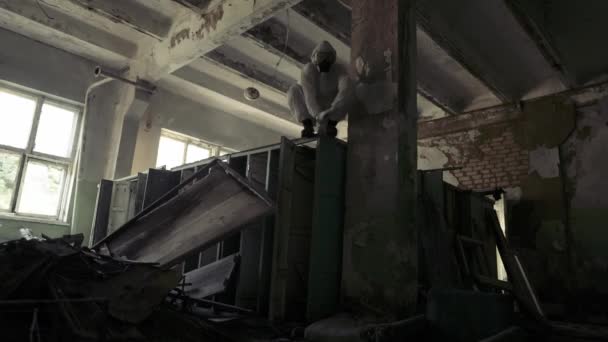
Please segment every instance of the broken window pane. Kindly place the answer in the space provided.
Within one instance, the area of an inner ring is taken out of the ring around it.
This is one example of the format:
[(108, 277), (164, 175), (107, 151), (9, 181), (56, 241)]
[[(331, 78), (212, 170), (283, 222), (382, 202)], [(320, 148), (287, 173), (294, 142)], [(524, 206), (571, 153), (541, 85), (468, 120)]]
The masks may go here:
[(159, 142), (159, 146), (157, 158), (157, 167), (165, 166), (169, 169), (184, 164), (185, 143), (175, 139), (170, 138), (162, 135)]
[(31, 214), (49, 216), (57, 216), (61, 203), (62, 191), (64, 187), (66, 173), (66, 167), (61, 165), (35, 160), (29, 160), (26, 165), (23, 183), (20, 197), (17, 212)]
[(50, 104), (46, 103), (42, 107), (34, 147), (34, 151), (51, 155), (63, 157), (68, 157), (71, 155), (76, 122), (76, 112)]
[(209, 158), (211, 156), (211, 152), (210, 149), (204, 148), (196, 145), (190, 144), (189, 144), (187, 148), (186, 159), (186, 163), (190, 163)]
[(18, 171), (19, 171), (21, 155), (4, 151), (0, 151), (0, 210), (11, 210), (11, 202), (13, 198), (16, 185)]
[(1, 90), (0, 91), (0, 144), (20, 148), (26, 148), (29, 138), (34, 115), (36, 108), (36, 100), (28, 97), (21, 96)]

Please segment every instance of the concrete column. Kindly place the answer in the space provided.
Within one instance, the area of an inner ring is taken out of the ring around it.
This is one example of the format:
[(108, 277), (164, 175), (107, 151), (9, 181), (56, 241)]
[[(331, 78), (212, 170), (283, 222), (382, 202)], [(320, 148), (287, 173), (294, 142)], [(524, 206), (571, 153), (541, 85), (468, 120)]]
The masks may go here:
[(117, 161), (115, 171), (115, 178), (121, 178), (131, 175), (134, 162), (137, 141), (138, 141), (140, 122), (149, 106), (151, 94), (136, 89), (135, 96), (125, 116), (123, 124)]
[(132, 165), (132, 173), (142, 172), (148, 169), (156, 166), (156, 160), (162, 126), (161, 122), (161, 118), (159, 114), (150, 109), (154, 107), (157, 102), (158, 97), (154, 97), (153, 103), (144, 114), (142, 118), (139, 122), (137, 137)]
[(349, 132), (347, 160), (346, 204), (342, 286), (344, 303), (348, 306), (402, 318), (413, 313), (416, 307), (418, 277), (416, 211), (417, 127), (415, 62), (416, 42), (413, 0), (352, 0), (352, 71), (358, 77), (357, 96), (361, 103), (349, 114)]
[(84, 241), (88, 241), (93, 219), (97, 192), (97, 186), (102, 178), (112, 179), (115, 175), (119, 149), (125, 115), (133, 102), (135, 91), (134, 87), (117, 81), (110, 81), (90, 90), (87, 95), (83, 127), (82, 139), (79, 154), (72, 224), (72, 234), (83, 233), (85, 237)]

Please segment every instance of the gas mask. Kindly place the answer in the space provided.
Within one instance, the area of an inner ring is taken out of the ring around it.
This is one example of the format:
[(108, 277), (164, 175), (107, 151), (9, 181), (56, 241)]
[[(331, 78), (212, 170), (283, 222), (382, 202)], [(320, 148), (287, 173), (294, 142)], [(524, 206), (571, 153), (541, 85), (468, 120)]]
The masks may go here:
[(329, 72), (332, 66), (335, 62), (336, 61), (336, 57), (335, 52), (331, 51), (327, 52), (318, 52), (315, 56), (313, 60), (313, 61), (317, 68), (319, 72), (324, 73)]
[(334, 63), (330, 60), (327, 60), (320, 62), (317, 66), (318, 71), (322, 73), (326, 73), (330, 71), (331, 67)]

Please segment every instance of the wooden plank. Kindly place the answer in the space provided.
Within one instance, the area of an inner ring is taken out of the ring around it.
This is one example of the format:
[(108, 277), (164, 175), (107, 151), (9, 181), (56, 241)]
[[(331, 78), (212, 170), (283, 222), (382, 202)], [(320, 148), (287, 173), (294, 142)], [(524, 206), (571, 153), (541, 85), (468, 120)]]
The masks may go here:
[(256, 192), (247, 181), (219, 160), (211, 164), (209, 174), (204, 178), (188, 186), (184, 186), (182, 192), (138, 218), (129, 222), (115, 233), (100, 242), (115, 254), (134, 261), (155, 262), (167, 267), (180, 263), (187, 256), (204, 249), (238, 232), (247, 224), (272, 211), (273, 205), (270, 199), (264, 194)]
[(108, 228), (110, 209), (112, 197), (113, 181), (102, 179), (99, 185), (95, 208), (93, 229), (91, 236), (90, 246), (95, 244), (106, 236), (108, 232)]
[(342, 265), (342, 248), (344, 229), (344, 193), (346, 170), (346, 146), (333, 138), (321, 137), (316, 150), (316, 161), (314, 202), (308, 283), (307, 310), (307, 321), (313, 322), (329, 316), (336, 312), (339, 302)]
[(534, 290), (529, 282), (523, 267), (516, 254), (511, 250), (502, 230), (495, 212), (486, 209), (486, 218), (490, 226), (494, 233), (496, 240), (496, 244), (505, 267), (509, 281), (513, 286), (513, 294), (521, 306), (523, 310), (537, 319), (543, 321), (545, 320), (544, 312), (540, 306), (539, 302)]

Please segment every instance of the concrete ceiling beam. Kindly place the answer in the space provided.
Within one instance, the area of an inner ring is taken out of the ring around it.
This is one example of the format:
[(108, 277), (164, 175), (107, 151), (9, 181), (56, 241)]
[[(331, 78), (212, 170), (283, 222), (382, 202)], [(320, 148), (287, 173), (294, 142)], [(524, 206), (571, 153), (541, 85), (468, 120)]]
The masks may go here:
[[(291, 30), (290, 37), (292, 42), (287, 50), (292, 53), (296, 48), (301, 51), (292, 57), (302, 59), (303, 64), (309, 61), (309, 57), (316, 43), (322, 40), (326, 40), (333, 44), (338, 53), (338, 57), (345, 63), (350, 63), (350, 37), (351, 31), (350, 10), (337, 2), (316, 0), (311, 1), (307, 0), (293, 8), (291, 16)], [(452, 115), (457, 113), (464, 108), (440, 92), (430, 91), (431, 87), (423, 82), (417, 82), (420, 117)], [(286, 29), (287, 20), (283, 16), (277, 20), (265, 22), (265, 29), (256, 29), (249, 31), (258, 39), (276, 46)], [(317, 41), (311, 42), (306, 41), (305, 36), (317, 37)]]
[(118, 68), (126, 66), (128, 60), (137, 55), (137, 45), (112, 34), (102, 29), (65, 13), (56, 7), (43, 2), (37, 3), (33, 0), (2, 0), (0, 4), (0, 26), (46, 44), (54, 46), (97, 62), (101, 62), (111, 67)]
[[(187, 66), (176, 71), (172, 74), (189, 82), (205, 88), (217, 94), (221, 94), (229, 97), (233, 100), (265, 112), (270, 113), (279, 118), (287, 120), (294, 121), (289, 112), (285, 95), (282, 91), (274, 87), (238, 71), (222, 63), (205, 56)], [(260, 93), (260, 97), (254, 101), (247, 100), (244, 95), (244, 90), (248, 87), (255, 87)]]
[(510, 102), (558, 92), (565, 88), (557, 73), (547, 62), (534, 43), (511, 13), (504, 1), (470, 0), (453, 1), (435, 0), (423, 0), (416, 3), (416, 14), (418, 26), (427, 34), (448, 54), (488, 87), (502, 102)]
[(298, 82), (300, 78), (302, 64), (286, 53), (282, 53), (287, 49), (281, 51), (249, 35), (243, 35), (232, 40), (223, 46), (207, 54), (206, 57), (223, 64), (234, 70), (234, 71), (247, 76), (276, 89), (282, 93), (286, 93), (291, 85)]
[[(61, 1), (53, 0), (58, 7), (67, 6), (74, 4), (80, 7), (82, 11), (88, 11), (93, 12), (114, 22), (120, 23), (137, 31), (160, 40), (167, 37), (172, 23), (171, 18), (163, 14), (140, 4), (136, 1), (114, 0), (75, 0)], [(46, 2), (50, 2), (50, 0), (42, 0)]]
[(417, 44), (417, 68), (416, 72), (418, 85), (420, 92), (425, 92), (439, 100), (442, 105), (455, 113), (461, 113), (471, 109), (500, 104), (501, 100), (494, 95), (489, 88), (460, 63), (452, 57), (444, 50), (428, 35), (418, 26), (416, 30)]
[(454, 43), (437, 31), (433, 30), (432, 25), (429, 24), (428, 20), (421, 11), (417, 11), (416, 14), (418, 26), (421, 30), (433, 40), (436, 44), (440, 46), (443, 51), (471, 74), (476, 79), (483, 83), (495, 96), (503, 102), (509, 102), (511, 99), (505, 90), (497, 87), (488, 74), (484, 74), (477, 66), (469, 62), (466, 58), (455, 45)]
[[(274, 115), (272, 111), (267, 111), (269, 104), (264, 105), (263, 103), (258, 101), (252, 102), (245, 101), (242, 95), (242, 90), (235, 87), (229, 89), (223, 87), (223, 84), (211, 83), (206, 82), (208, 77), (198, 77), (195, 71), (188, 75), (188, 71), (190, 67), (185, 67), (174, 74), (166, 76), (158, 82), (158, 86), (168, 91), (185, 97), (195, 102), (200, 103), (230, 114), (240, 118), (278, 132), (291, 136), (298, 136), (301, 129), (301, 127), (287, 117)], [(240, 98), (234, 94), (238, 91), (241, 95)], [(224, 89), (219, 91), (218, 86)]]
[(276, 55), (285, 55), (285, 59), (289, 60), (292, 64), (302, 66), (310, 61), (310, 57), (307, 52), (309, 51), (303, 52), (301, 47), (295, 46), (291, 46), (288, 41), (286, 46), (286, 41), (288, 38), (288, 31), (286, 27), (275, 18), (272, 18), (256, 26), (243, 34), (243, 36), (250, 39), (267, 50), (272, 52)]
[(286, 82), (263, 70), (255, 64), (251, 64), (240, 59), (235, 58), (231, 55), (222, 52), (218, 49), (209, 53), (204, 57), (215, 62), (223, 65), (229, 69), (227, 72), (233, 72), (247, 78), (255, 80), (255, 82), (263, 84), (273, 88), (282, 93), (286, 93), (291, 83)]
[(422, 97), (445, 112), (450, 115), (454, 115), (458, 114), (450, 107), (452, 106), (447, 104), (441, 99), (437, 98), (429, 92), (425, 86), (421, 82), (417, 82), (417, 89), (418, 95)]
[(507, 6), (515, 18), (520, 24), (523, 30), (529, 35), (530, 39), (534, 42), (549, 65), (558, 73), (563, 84), (570, 88), (576, 85), (576, 80), (571, 71), (568, 70), (562, 61), (561, 57), (557, 51), (550, 35), (541, 23), (537, 22), (534, 17), (528, 14), (521, 1), (515, 0), (504, 0)]
[(331, 34), (337, 39), (350, 46), (351, 40), (351, 12), (337, 1), (317, 0), (307, 0), (294, 7), (294, 10), (299, 14), (313, 21), (318, 26)]
[(195, 60), (241, 34), (249, 29), (271, 17), (280, 11), (299, 3), (301, 0), (225, 0), (203, 15), (184, 8), (184, 14), (174, 21), (167, 38), (140, 52), (138, 59), (132, 64), (136, 74), (143, 78), (155, 81)]

